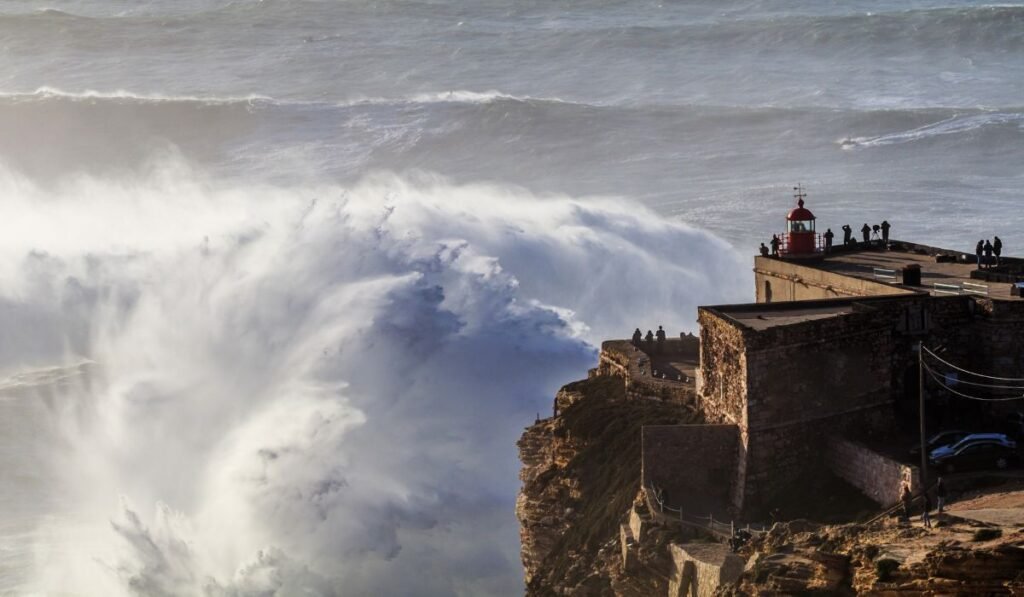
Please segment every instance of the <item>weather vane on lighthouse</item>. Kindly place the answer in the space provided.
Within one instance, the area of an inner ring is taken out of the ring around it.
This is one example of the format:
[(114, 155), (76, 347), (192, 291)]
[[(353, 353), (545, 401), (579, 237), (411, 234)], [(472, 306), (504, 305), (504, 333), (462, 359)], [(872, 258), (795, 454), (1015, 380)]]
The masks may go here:
[(801, 182), (795, 187), (792, 189), (797, 192), (793, 195), (798, 201), (798, 205), (803, 208), (804, 202), (804, 198), (807, 197)]

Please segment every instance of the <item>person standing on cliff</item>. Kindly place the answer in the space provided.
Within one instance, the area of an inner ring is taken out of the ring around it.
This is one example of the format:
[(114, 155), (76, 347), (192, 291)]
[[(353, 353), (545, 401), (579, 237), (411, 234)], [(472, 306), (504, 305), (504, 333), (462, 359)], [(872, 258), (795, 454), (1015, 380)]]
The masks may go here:
[(1002, 249), (1002, 243), (1001, 239), (995, 235), (993, 243), (993, 252), (996, 258), (996, 265), (999, 266)]
[(843, 224), (842, 228), (844, 235), (843, 242), (844, 246), (848, 246), (851, 244), (852, 234), (852, 228), (847, 224)]
[(825, 243), (825, 253), (831, 252), (833, 241), (834, 235), (830, 228), (828, 228), (823, 236)]
[(983, 248), (985, 256), (985, 262), (987, 267), (990, 268), (993, 262), (992, 259), (993, 251), (994, 247), (990, 241), (986, 240)]
[(759, 249), (760, 253), (761, 256), (766, 257), (770, 255), (769, 250), (767, 246), (762, 242)]
[(866, 222), (861, 229), (864, 244), (870, 243), (870, 238), (871, 228)]
[(900, 498), (903, 511), (903, 518), (908, 521), (910, 520), (912, 499), (912, 494), (908, 483), (904, 482), (902, 486)]
[(889, 233), (891, 226), (887, 221), (883, 220), (883, 221), (880, 225), (882, 236), (883, 244), (888, 246), (889, 237)]
[(937, 511), (940, 516), (943, 512), (947, 494), (946, 488), (942, 477), (938, 477), (935, 488), (937, 507)]
[(660, 325), (656, 334), (657, 342), (657, 348), (658, 352), (663, 352), (664, 350), (666, 338), (666, 333)]
[(632, 336), (632, 343), (636, 348), (640, 348), (642, 340), (642, 333), (640, 329), (636, 328)]
[(930, 511), (932, 506), (929, 494), (927, 490), (922, 492), (922, 514), (921, 518), (923, 526), (926, 528), (931, 528)]
[(979, 240), (976, 246), (976, 254), (978, 266), (978, 270), (983, 268), (983, 261), (984, 241)]
[(779, 257), (779, 251), (780, 241), (777, 235), (773, 235), (773, 236), (770, 242), (771, 248), (771, 257)]
[(647, 335), (646, 333), (645, 339), (647, 347), (647, 350), (649, 354), (653, 353), (654, 341), (654, 335), (652, 331), (648, 329)]

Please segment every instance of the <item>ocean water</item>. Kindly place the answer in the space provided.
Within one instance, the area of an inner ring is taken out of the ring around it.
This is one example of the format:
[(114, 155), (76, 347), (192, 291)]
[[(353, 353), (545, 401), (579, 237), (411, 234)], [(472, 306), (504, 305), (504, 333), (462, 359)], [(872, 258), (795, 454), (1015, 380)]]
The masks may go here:
[(796, 183), (803, 183), (820, 227), (890, 221), (894, 237), (970, 250), (978, 238), (1000, 235), (1009, 254), (1023, 253), (1024, 135), (1024, 4), (961, 2), (736, 2), (240, 0), (233, 1), (7, 0), (0, 2), (0, 503), (0, 595), (502, 595), (522, 592), (514, 502), (518, 485), (515, 440), (523, 427), (547, 412), (558, 385), (584, 375), (600, 340), (663, 324), (672, 332), (695, 329), (696, 305), (753, 300), (749, 254), (782, 225)]

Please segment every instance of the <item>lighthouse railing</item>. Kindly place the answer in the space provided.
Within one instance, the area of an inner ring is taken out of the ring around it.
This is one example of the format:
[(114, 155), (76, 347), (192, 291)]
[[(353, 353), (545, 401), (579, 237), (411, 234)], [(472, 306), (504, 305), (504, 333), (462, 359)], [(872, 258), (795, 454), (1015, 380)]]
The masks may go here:
[[(796, 253), (791, 252), (789, 240), (790, 236), (790, 232), (784, 232), (775, 236), (780, 240), (779, 249), (779, 253), (782, 255), (795, 254), (806, 254), (806, 251), (800, 251)], [(813, 254), (825, 252), (824, 236), (820, 233), (796, 233), (799, 234), (814, 234)]]

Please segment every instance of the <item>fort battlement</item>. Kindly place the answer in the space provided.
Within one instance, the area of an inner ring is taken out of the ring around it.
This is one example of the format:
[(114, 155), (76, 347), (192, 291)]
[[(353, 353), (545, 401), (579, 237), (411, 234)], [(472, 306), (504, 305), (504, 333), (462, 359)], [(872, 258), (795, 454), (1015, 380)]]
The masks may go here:
[(695, 378), (700, 356), (699, 337), (691, 335), (685, 335), (679, 338), (668, 339), (662, 343), (640, 343), (639, 347), (627, 340), (613, 340), (603, 342), (596, 374), (618, 376), (624, 380), (627, 396), (632, 399), (654, 399), (693, 404), (696, 396)]
[[(916, 421), (919, 395), (917, 345), (944, 347), (946, 358), (965, 367), (997, 376), (1018, 377), (1024, 369), (1024, 303), (1009, 283), (979, 282), (976, 264), (954, 251), (893, 241), (887, 249), (865, 245), (798, 261), (760, 256), (755, 258), (756, 303), (699, 307), (699, 358), (694, 374), (695, 407), (709, 423), (735, 427), (734, 475), (727, 483), (729, 508), (741, 520), (762, 517), (769, 505), (812, 468), (838, 474), (880, 501), (891, 499), (902, 481), (918, 482), (918, 468), (857, 451), (861, 441), (883, 443), (903, 436), (909, 445), (918, 434), (907, 437), (907, 424)], [(664, 463), (680, 459), (670, 450), (695, 449), (708, 441), (696, 427), (657, 430), (657, 445), (684, 447), (666, 450), (663, 457), (645, 437), (645, 480), (686, 492)], [(715, 440), (704, 451), (715, 456), (702, 472), (700, 457), (687, 462), (682, 479), (721, 478), (721, 441)], [(887, 463), (877, 475), (853, 464), (838, 472), (832, 454), (858, 455), (858, 462)], [(930, 415), (942, 418), (949, 406), (938, 399)], [(708, 490), (694, 481), (693, 493)]]

